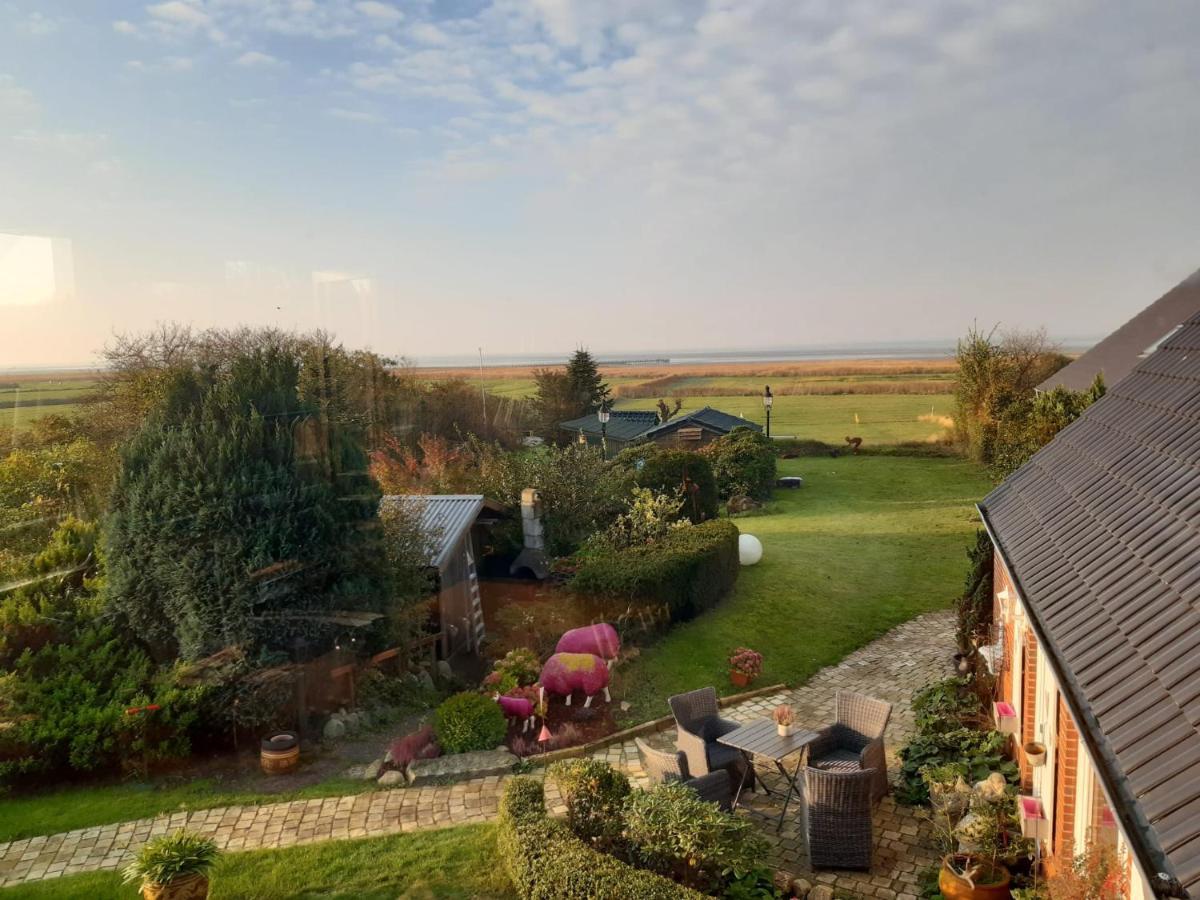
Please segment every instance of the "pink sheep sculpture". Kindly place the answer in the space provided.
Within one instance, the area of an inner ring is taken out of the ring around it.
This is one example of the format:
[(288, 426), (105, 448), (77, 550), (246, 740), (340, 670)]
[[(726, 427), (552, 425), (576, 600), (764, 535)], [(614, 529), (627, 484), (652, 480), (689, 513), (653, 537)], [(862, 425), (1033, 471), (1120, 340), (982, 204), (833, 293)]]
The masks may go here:
[(610, 668), (620, 654), (621, 644), (617, 631), (611, 624), (599, 623), (569, 630), (562, 635), (556, 647), (556, 653), (588, 653), (606, 660)]
[(610, 677), (608, 666), (602, 658), (589, 653), (556, 653), (545, 662), (539, 681), (546, 691), (553, 695), (565, 696), (565, 705), (570, 705), (572, 692), (579, 689), (587, 695), (584, 706), (589, 707), (595, 693), (603, 691), (606, 703), (611, 701), (608, 688)]
[(534, 723), (534, 703), (529, 699), (518, 697), (501, 696), (497, 695), (495, 699), (508, 719), (523, 720), (522, 733), (527, 732)]

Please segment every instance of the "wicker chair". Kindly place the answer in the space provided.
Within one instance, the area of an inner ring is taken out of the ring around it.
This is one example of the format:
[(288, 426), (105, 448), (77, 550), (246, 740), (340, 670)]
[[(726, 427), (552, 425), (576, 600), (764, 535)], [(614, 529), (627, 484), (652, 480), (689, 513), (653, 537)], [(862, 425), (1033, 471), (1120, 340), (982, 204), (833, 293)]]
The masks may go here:
[(734, 785), (742, 784), (745, 778), (744, 788), (754, 789), (754, 773), (740, 750), (717, 743), (717, 738), (741, 727), (737, 722), (720, 717), (715, 688), (708, 687), (672, 697), (668, 701), (678, 728), (677, 749), (685, 754), (689, 771), (696, 777), (721, 769), (725, 769)]
[(654, 749), (639, 738), (635, 740), (643, 768), (653, 783), (665, 783), (680, 782), (692, 789), (704, 800), (715, 803), (722, 809), (728, 812), (731, 808), (732, 793), (729, 773), (723, 769), (696, 777), (690, 776), (686, 755), (679, 751), (662, 751)]
[(872, 819), (874, 770), (832, 771), (805, 766), (805, 800), (807, 808), (807, 837), (810, 861), (813, 868), (867, 869), (871, 867), (873, 842)]
[(836, 696), (837, 721), (820, 731), (819, 736), (809, 747), (808, 766), (831, 771), (849, 772), (871, 768), (876, 773), (872, 800), (881, 799), (888, 792), (888, 784), (884, 743), (884, 734), (892, 709), (891, 704), (851, 692), (839, 691)]

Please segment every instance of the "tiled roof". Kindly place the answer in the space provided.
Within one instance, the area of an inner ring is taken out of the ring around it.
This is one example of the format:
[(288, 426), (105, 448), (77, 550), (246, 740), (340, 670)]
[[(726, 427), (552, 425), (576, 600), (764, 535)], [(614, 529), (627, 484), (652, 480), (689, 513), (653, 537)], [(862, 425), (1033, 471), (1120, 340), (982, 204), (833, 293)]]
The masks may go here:
[(980, 508), (1057, 669), (1061, 687), (1134, 841), (1139, 843), (1150, 872), (1171, 871), (1194, 896), (1200, 896), (1200, 315), (1196, 315), (984, 500)]
[(1107, 386), (1113, 386), (1132, 371), (1154, 346), (1173, 330), (1200, 312), (1200, 270), (1144, 309), (1114, 332), (1038, 386), (1038, 390), (1048, 390), (1061, 386), (1078, 391), (1087, 389), (1098, 374), (1102, 375)]
[(682, 427), (703, 427), (721, 434), (727, 433), (737, 427), (745, 427), (758, 431), (762, 431), (762, 426), (749, 420), (707, 406), (699, 410), (676, 416), (665, 423), (649, 430), (645, 436), (652, 438), (657, 435)]
[[(616, 441), (630, 441), (640, 437), (658, 424), (658, 413), (651, 411), (619, 411), (613, 410), (607, 428), (607, 437)], [(593, 413), (560, 423), (560, 429), (577, 434), (582, 430), (585, 435), (597, 437), (601, 436), (601, 426), (596, 414)]]
[(429, 554), (429, 565), (440, 568), (445, 564), (464, 533), (473, 525), (485, 505), (485, 498), (481, 495), (386, 495), (381, 500), (381, 505), (395, 505), (409, 508), (419, 514), (421, 531), (430, 539)]

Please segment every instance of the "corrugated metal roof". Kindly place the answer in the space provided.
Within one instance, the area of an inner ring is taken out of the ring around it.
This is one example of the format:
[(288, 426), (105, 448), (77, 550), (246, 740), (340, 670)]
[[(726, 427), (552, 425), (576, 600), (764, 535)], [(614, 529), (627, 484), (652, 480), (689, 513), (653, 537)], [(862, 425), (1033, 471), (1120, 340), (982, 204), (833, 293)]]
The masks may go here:
[(645, 436), (651, 438), (681, 427), (702, 427), (720, 434), (725, 434), (737, 427), (746, 427), (756, 431), (762, 431), (762, 426), (749, 420), (707, 406), (701, 409), (674, 417), (667, 422), (650, 429)]
[(484, 495), (386, 495), (381, 500), (381, 505), (395, 505), (405, 507), (419, 515), (420, 527), (430, 540), (430, 551), (429, 564), (441, 569), (462, 536), (475, 522), (485, 504)]
[[(607, 438), (617, 441), (629, 441), (637, 439), (658, 424), (658, 414), (652, 411), (636, 410), (613, 410), (607, 428)], [(577, 434), (581, 431), (586, 435), (597, 437), (601, 436), (602, 430), (597, 414), (593, 413), (560, 423), (560, 429)]]
[(1098, 374), (1102, 375), (1107, 385), (1111, 387), (1128, 375), (1156, 344), (1200, 311), (1200, 270), (1144, 309), (1114, 332), (1038, 386), (1037, 390), (1049, 390), (1061, 386), (1077, 391), (1086, 390)]
[(1195, 897), (1200, 891), (1200, 315), (1194, 315), (1153, 353), (984, 500), (980, 509), (1063, 678), (1062, 688), (1131, 827), (1149, 857), (1175, 876)]

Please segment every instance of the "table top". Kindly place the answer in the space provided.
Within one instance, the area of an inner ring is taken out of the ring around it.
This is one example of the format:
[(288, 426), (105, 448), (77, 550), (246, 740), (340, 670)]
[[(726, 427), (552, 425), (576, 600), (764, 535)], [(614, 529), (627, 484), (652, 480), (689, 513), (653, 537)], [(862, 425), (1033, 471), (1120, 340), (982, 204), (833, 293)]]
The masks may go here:
[(788, 737), (780, 737), (773, 719), (763, 718), (742, 726), (727, 734), (717, 738), (718, 743), (760, 756), (779, 761), (792, 754), (803, 750), (819, 736), (818, 732), (796, 727)]

